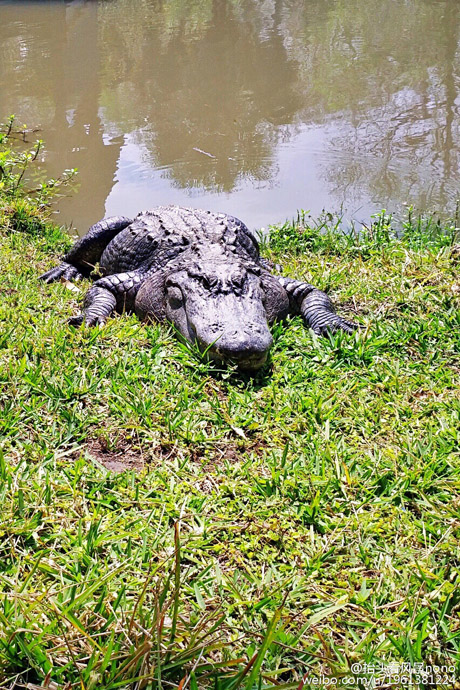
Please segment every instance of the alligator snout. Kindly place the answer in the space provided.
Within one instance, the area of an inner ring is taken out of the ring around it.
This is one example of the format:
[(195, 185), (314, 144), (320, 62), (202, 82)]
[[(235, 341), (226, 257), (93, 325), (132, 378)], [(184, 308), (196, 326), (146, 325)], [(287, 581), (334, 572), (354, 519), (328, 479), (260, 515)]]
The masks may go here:
[(227, 304), (227, 309), (220, 310), (219, 319), (216, 321), (216, 313), (210, 315), (208, 307), (206, 315), (201, 311), (197, 313), (192, 310), (187, 311), (187, 323), (191, 341), (196, 342), (202, 352), (206, 353), (208, 357), (219, 362), (230, 362), (236, 364), (241, 370), (254, 371), (259, 369), (265, 364), (270, 349), (273, 343), (273, 339), (269, 329), (263, 309), (257, 309), (258, 314), (251, 313), (251, 309), (243, 316), (240, 309), (229, 309)]
[(264, 365), (267, 359), (268, 353), (273, 343), (273, 339), (267, 325), (260, 327), (248, 332), (242, 331), (237, 332), (235, 331), (225, 332), (210, 346), (208, 351), (210, 356), (220, 361), (227, 361), (234, 362), (241, 369), (251, 371), (256, 371)]

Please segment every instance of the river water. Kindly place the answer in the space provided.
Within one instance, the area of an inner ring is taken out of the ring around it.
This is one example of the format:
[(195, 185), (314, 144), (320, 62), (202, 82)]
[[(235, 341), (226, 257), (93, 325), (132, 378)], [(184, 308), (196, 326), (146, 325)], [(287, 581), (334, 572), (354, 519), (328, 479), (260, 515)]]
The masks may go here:
[(77, 188), (59, 202), (59, 219), (83, 234), (89, 225), (107, 214), (131, 215), (158, 204), (174, 203), (230, 212), (240, 217), (253, 229), (293, 217), (299, 208), (313, 212), (344, 209), (346, 217), (365, 221), (380, 207), (399, 213), (408, 202), (419, 209), (451, 212), (460, 190), (459, 148), (460, 8), (459, 0), (121, 0), (0, 2), (0, 120), (13, 113), (30, 127), (38, 127), (46, 145), (44, 163), (49, 175), (58, 175), (65, 167), (79, 169)]

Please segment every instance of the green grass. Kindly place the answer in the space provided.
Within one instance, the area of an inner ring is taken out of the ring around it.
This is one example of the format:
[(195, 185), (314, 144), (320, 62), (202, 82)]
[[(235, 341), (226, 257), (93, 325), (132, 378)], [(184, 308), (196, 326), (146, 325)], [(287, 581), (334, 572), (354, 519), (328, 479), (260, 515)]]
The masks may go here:
[[(273, 229), (264, 254), (281, 264), (286, 275), (306, 279), (330, 293), (343, 315), (361, 322), (364, 328), (352, 336), (315, 337), (296, 317), (274, 328), (275, 342), (268, 367), (254, 378), (211, 366), (177, 340), (168, 326), (142, 325), (131, 315), (112, 319), (103, 329), (75, 330), (65, 324), (84, 294), (86, 283), (77, 294), (65, 284), (43, 285), (37, 276), (55, 263), (71, 240), (46, 219), (46, 202), (9, 185), (0, 190), (0, 435), (0, 687), (192, 689), (300, 688), (303, 675), (335, 677), (337, 687), (349, 687), (358, 675), (355, 664), (423, 663), (458, 667), (460, 644), (460, 529), (458, 249), (454, 226), (408, 216), (398, 234), (384, 212), (362, 233), (340, 234), (331, 215), (314, 222), (302, 213), (295, 222)], [(436, 687), (453, 688), (452, 675)], [(105, 467), (136, 467), (115, 473)], [(413, 687), (435, 687), (430, 681)]]

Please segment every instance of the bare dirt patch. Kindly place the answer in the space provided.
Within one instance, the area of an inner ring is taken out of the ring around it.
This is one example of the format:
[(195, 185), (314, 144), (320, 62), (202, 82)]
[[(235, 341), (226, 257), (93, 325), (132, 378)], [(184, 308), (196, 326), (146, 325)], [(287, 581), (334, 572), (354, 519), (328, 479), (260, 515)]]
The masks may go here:
[(115, 473), (131, 470), (140, 471), (145, 466), (145, 460), (141, 450), (133, 448), (127, 444), (121, 442), (114, 448), (109, 448), (105, 439), (101, 438), (90, 441), (87, 445), (86, 449), (89, 455), (100, 463), (108, 470)]
[(190, 463), (201, 465), (204, 472), (216, 472), (228, 462), (233, 463), (240, 461), (242, 457), (251, 452), (258, 456), (262, 456), (268, 444), (262, 439), (255, 439), (248, 442), (216, 444), (210, 449), (200, 445), (182, 448), (176, 443), (163, 443), (143, 449), (141, 444), (133, 444), (130, 440), (121, 438), (113, 439), (99, 437), (89, 439), (85, 449), (88, 454), (108, 470), (116, 473), (128, 470), (140, 471), (146, 467), (166, 462), (173, 461), (177, 458), (186, 459)]

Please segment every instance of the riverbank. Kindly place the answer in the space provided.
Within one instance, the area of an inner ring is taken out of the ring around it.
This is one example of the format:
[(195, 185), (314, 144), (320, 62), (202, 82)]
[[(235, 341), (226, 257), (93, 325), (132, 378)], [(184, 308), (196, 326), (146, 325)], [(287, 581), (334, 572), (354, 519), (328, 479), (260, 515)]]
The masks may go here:
[[(6, 688), (19, 673), (24, 681), (52, 688), (169, 688), (298, 688), (302, 675), (335, 677), (338, 688), (393, 662), (452, 667), (459, 656), (459, 542), (460, 530), (458, 260), (451, 228), (409, 218), (399, 238), (383, 213), (359, 236), (338, 235), (306, 218), (273, 230), (263, 253), (283, 265), (286, 275), (306, 279), (332, 295), (342, 315), (360, 321), (365, 327), (353, 336), (314, 337), (296, 317), (274, 328), (275, 341), (269, 366), (253, 379), (228, 369), (219, 371), (176, 340), (170, 327), (140, 324), (132, 315), (114, 318), (102, 329), (70, 329), (65, 320), (75, 312), (88, 284), (40, 284), (38, 275), (53, 265), (71, 240), (45, 218), (44, 207), (4, 189), (0, 198), (2, 451), (1, 476), (0, 668)], [(452, 670), (442, 687), (452, 688)]]

